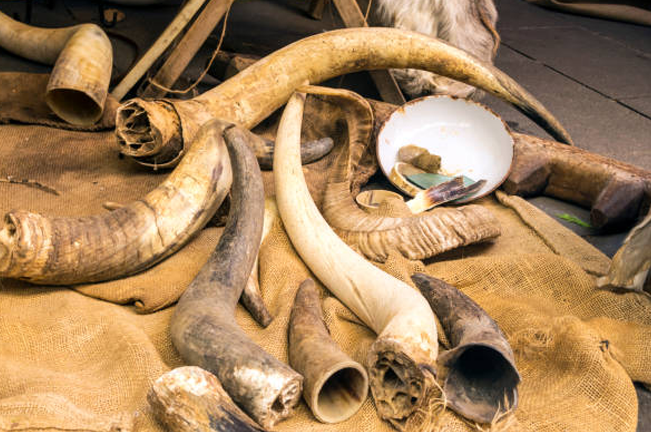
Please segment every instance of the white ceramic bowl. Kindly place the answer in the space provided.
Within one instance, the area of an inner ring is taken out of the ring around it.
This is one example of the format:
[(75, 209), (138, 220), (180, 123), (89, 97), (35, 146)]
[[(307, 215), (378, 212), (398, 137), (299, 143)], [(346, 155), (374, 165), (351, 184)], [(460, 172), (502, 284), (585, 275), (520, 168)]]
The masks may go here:
[(381, 168), (387, 178), (397, 160), (398, 151), (401, 147), (412, 144), (427, 149), (430, 153), (441, 156), (441, 174), (453, 176), (464, 175), (477, 181), (485, 178), (486, 184), (474, 194), (454, 203), (464, 203), (485, 196), (494, 190), (505, 181), (510, 171), (513, 158), (513, 139), (506, 125), (498, 115), (482, 105), (473, 101), (445, 96), (426, 96), (407, 103), (391, 114), (382, 126), (378, 135), (376, 146), (377, 157)]

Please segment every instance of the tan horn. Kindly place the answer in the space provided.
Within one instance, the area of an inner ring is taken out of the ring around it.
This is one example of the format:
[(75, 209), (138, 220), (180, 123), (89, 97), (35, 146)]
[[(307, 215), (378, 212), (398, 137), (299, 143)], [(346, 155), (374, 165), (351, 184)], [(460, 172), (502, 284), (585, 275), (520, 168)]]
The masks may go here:
[[(571, 138), (556, 119), (531, 95), (504, 73), (457, 48), (423, 34), (390, 28), (357, 28), (331, 31), (302, 39), (264, 58), (217, 87), (193, 99), (185, 101), (161, 101), (146, 103), (140, 99), (133, 99), (123, 104), (118, 111), (116, 129), (119, 144), (124, 154), (140, 158), (139, 149), (143, 147), (151, 161), (152, 150), (156, 153), (166, 153), (165, 147), (188, 141), (205, 121), (211, 118), (220, 118), (240, 125), (246, 128), (251, 128), (267, 117), (286, 102), (294, 90), (305, 83), (315, 84), (336, 76), (362, 70), (394, 68), (409, 68), (422, 69), (465, 82), (502, 98), (533, 119), (558, 140), (571, 143)], [(156, 157), (156, 162), (160, 164), (174, 160), (174, 156)]]
[(73, 284), (94, 282), (118, 278), (145, 270), (180, 249), (208, 222), (224, 199), (231, 185), (231, 169), (222, 135), (227, 124), (213, 121), (201, 130), (183, 161), (162, 184), (141, 199), (101, 215), (77, 218), (71, 217), (50, 217), (24, 211), (13, 211), (6, 214), (0, 232), (0, 276), (21, 279), (42, 284)]
[(366, 399), (368, 391), (368, 376), (363, 366), (353, 360), (340, 349), (332, 339), (324, 322), (318, 293), (313, 279), (307, 279), (301, 283), (297, 292), (290, 316), (288, 348), (290, 365), (304, 376), (304, 398), (317, 420), (326, 423), (337, 423), (348, 419), (358, 411)]
[(91, 125), (101, 117), (108, 92), (112, 67), (112, 47), (108, 38), (101, 28), (93, 24), (83, 24), (75, 26), (55, 29), (39, 28), (20, 23), (0, 12), (0, 46), (19, 56), (42, 63), (54, 65), (47, 87), (45, 98), (48, 105), (57, 116), (72, 124), (79, 125)]

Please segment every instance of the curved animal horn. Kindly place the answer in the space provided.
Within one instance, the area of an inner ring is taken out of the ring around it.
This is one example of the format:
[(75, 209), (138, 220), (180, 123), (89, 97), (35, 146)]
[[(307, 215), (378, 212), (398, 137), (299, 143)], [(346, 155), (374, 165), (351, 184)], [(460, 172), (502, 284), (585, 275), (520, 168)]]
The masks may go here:
[(233, 168), (233, 181), (231, 205), (228, 222), (217, 246), (204, 266), (180, 298), (171, 322), (172, 341), (184, 360), (214, 373), (235, 402), (256, 421), (264, 427), (269, 428), (290, 414), (300, 397), (302, 377), (290, 368), (267, 353), (250, 339), (235, 322), (236, 305), (249, 276), (259, 249), (264, 215), (264, 192), (261, 174), (257, 162), (246, 141), (246, 132), (234, 127), (226, 131), (225, 136)]
[[(475, 86), (506, 100), (534, 120), (558, 140), (571, 144), (571, 138), (556, 119), (538, 101), (504, 73), (464, 52), (441, 41), (422, 34), (389, 28), (358, 28), (332, 31), (309, 37), (294, 43), (264, 58), (214, 89), (188, 101), (159, 101), (146, 103), (138, 98), (122, 104), (117, 114), (116, 133), (123, 153), (138, 158), (147, 156), (151, 159), (153, 153), (166, 153), (164, 147), (181, 145), (190, 138), (201, 124), (211, 118), (220, 118), (250, 129), (285, 103), (295, 89), (307, 82), (315, 84), (339, 75), (362, 70), (393, 68), (409, 68), (422, 69), (452, 78)], [(156, 157), (157, 163), (165, 163), (175, 157)]]
[(341, 350), (332, 339), (324, 323), (317, 290), (312, 279), (307, 279), (301, 283), (296, 295), (290, 318), (288, 347), (290, 365), (304, 376), (304, 398), (318, 420), (325, 423), (336, 423), (346, 420), (357, 412), (367, 397), (368, 387), (368, 377), (365, 369), (358, 363), (354, 361)]
[(185, 432), (265, 432), (235, 405), (218, 380), (214, 375), (196, 366), (186, 366), (177, 368), (163, 375), (157, 379), (148, 393), (147, 399), (158, 419), (167, 426), (170, 431)]
[(345, 242), (371, 260), (384, 262), (392, 250), (397, 250), (410, 259), (424, 259), (458, 247), (495, 238), (501, 234), (498, 222), (490, 211), (480, 206), (472, 205), (456, 208), (438, 208), (417, 217), (383, 217), (365, 211), (358, 207), (350, 192), (353, 170), (361, 158), (365, 143), (371, 139), (373, 124), (372, 110), (367, 100), (355, 93), (347, 90), (313, 86), (304, 86), (299, 89), (308, 93), (335, 98), (338, 106), (345, 112), (350, 144), (342, 148), (335, 161), (333, 173), (329, 179), (323, 202), (323, 216)]
[(54, 65), (47, 87), (45, 99), (52, 111), (65, 121), (77, 125), (91, 125), (101, 117), (108, 91), (112, 67), (112, 49), (110, 41), (101, 28), (93, 24), (84, 24), (71, 27), (55, 29), (37, 28), (16, 21), (0, 12), (0, 46), (19, 56), (39, 62)]
[(512, 350), (505, 337), (494, 320), (471, 299), (456, 288), (440, 280), (421, 273), (415, 273), (412, 278), (434, 311), (451, 343), (452, 348), (439, 356), (439, 362), (447, 372), (443, 389), (450, 408), (467, 418), (482, 423), (489, 423), (506, 411), (516, 408), (518, 399), (517, 387), (521, 379), (516, 367)]
[(208, 222), (225, 197), (230, 187), (232, 178), (231, 169), (222, 136), (226, 123), (214, 122), (201, 130), (183, 161), (161, 185), (141, 199), (101, 215), (78, 218), (67, 217), (49, 218), (40, 214), (14, 210), (5, 215), (4, 226), (0, 227), (0, 276), (21, 279), (42, 284), (75, 284), (108, 280), (140, 272), (154, 265), (178, 250)]
[(437, 354), (437, 340), (434, 316), (425, 299), (414, 289), (371, 264), (346, 245), (328, 225), (319, 212), (308, 190), (300, 163), (299, 143), (305, 95), (296, 93), (289, 101), (279, 124), (274, 162), (274, 176), (278, 208), (288, 235), (301, 258), (320, 281), (344, 304), (378, 335), (368, 354), (368, 363), (371, 388), (380, 416), (398, 426), (421, 404), (425, 391), (430, 385), (431, 373)]

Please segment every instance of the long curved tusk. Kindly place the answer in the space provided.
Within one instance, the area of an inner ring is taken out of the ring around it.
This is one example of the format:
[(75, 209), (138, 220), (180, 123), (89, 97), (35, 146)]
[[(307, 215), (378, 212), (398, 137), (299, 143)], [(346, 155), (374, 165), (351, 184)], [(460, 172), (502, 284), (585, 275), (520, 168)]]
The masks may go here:
[(217, 246), (204, 266), (180, 298), (170, 324), (172, 341), (184, 360), (191, 364), (199, 366), (215, 374), (234, 401), (257, 422), (266, 428), (270, 428), (277, 422), (288, 416), (300, 397), (302, 377), (290, 368), (267, 353), (250, 339), (235, 322), (235, 308), (250, 273), (259, 249), (264, 213), (264, 191), (261, 174), (257, 162), (246, 141), (247, 136), (243, 130), (234, 127), (227, 130), (225, 135), (233, 171), (232, 199), (228, 222)]
[(288, 348), (290, 365), (304, 376), (304, 397), (317, 420), (326, 423), (337, 423), (346, 420), (357, 412), (366, 399), (368, 391), (368, 376), (363, 366), (353, 360), (340, 349), (332, 339), (324, 323), (318, 293), (312, 279), (307, 279), (300, 284), (290, 316)]
[[(220, 118), (250, 129), (285, 103), (295, 89), (306, 82), (315, 84), (339, 75), (364, 70), (395, 68), (413, 68), (426, 70), (471, 84), (510, 102), (518, 109), (534, 120), (558, 140), (571, 144), (571, 138), (556, 119), (531, 95), (504, 73), (464, 52), (441, 41), (422, 34), (390, 28), (358, 28), (332, 31), (309, 37), (294, 43), (264, 58), (214, 89), (188, 101), (164, 101), (148, 102), (138, 99), (129, 100), (119, 108), (116, 123), (116, 134), (123, 153), (137, 158), (166, 153), (165, 147), (181, 146), (191, 138), (201, 124), (211, 118)], [(156, 158), (157, 163), (167, 163), (175, 158), (169, 156)]]
[(274, 176), (278, 208), (288, 235), (301, 258), (320, 281), (378, 335), (368, 354), (368, 363), (371, 388), (380, 416), (391, 421), (398, 427), (420, 404), (432, 378), (431, 371), (437, 355), (437, 339), (434, 315), (424, 298), (414, 289), (371, 264), (346, 245), (328, 225), (319, 212), (308, 190), (300, 163), (299, 149), (301, 125), (305, 96), (296, 93), (289, 101), (279, 124), (274, 163)]
[(482, 423), (489, 423), (509, 411), (517, 407), (518, 397), (517, 386), (521, 380), (511, 347), (496, 322), (475, 302), (459, 290), (443, 281), (421, 273), (412, 274), (412, 279), (432, 307), (451, 343), (451, 349), (440, 355), (438, 360), (447, 373), (443, 389), (450, 408), (467, 418)]
[(18, 22), (0, 12), (0, 46), (19, 56), (39, 62), (54, 65), (47, 87), (45, 98), (48, 105), (54, 113), (67, 122), (77, 125), (91, 125), (101, 118), (108, 91), (112, 67), (112, 47), (108, 38), (101, 28), (93, 24), (86, 24), (56, 29), (38, 28)]
[[(302, 86), (298, 90), (313, 94), (335, 98), (337, 105), (345, 112), (350, 144), (342, 148), (335, 161), (334, 171), (328, 181), (323, 203), (323, 216), (345, 242), (371, 260), (384, 262), (392, 250), (397, 250), (409, 259), (424, 259), (458, 247), (491, 239), (499, 236), (501, 232), (498, 222), (489, 210), (479, 206), (473, 205), (456, 208), (438, 208), (417, 217), (383, 217), (364, 211), (356, 205), (350, 191), (353, 167), (357, 166), (362, 156), (363, 144), (370, 140), (373, 127), (373, 117), (372, 110), (367, 100), (352, 91), (313, 86)], [(351, 155), (350, 149), (356, 152)]]
[(184, 432), (265, 432), (245, 415), (233, 402), (214, 375), (198, 367), (192, 366), (186, 366), (177, 368), (163, 375), (157, 379), (148, 393), (147, 398), (149, 403), (158, 419), (171, 431)]
[(177, 251), (208, 222), (227, 194), (232, 180), (231, 169), (222, 136), (226, 123), (214, 122), (202, 129), (184, 160), (162, 184), (140, 200), (101, 215), (78, 218), (49, 218), (40, 214), (23, 211), (14, 211), (6, 214), (0, 232), (0, 276), (21, 279), (42, 284), (74, 284), (100, 281), (118, 278), (145, 270)]

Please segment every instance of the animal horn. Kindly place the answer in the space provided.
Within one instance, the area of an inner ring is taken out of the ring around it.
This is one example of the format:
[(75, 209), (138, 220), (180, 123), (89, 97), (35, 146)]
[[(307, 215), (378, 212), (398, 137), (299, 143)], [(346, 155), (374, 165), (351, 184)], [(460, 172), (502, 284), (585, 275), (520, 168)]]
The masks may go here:
[(148, 393), (147, 399), (158, 419), (167, 426), (169, 431), (182, 432), (265, 432), (235, 405), (218, 380), (214, 375), (198, 367), (192, 366), (186, 366), (177, 368), (163, 375), (157, 379)]
[[(339, 75), (364, 70), (395, 68), (412, 68), (426, 70), (473, 85), (509, 102), (540, 125), (558, 140), (571, 144), (571, 138), (561, 125), (538, 101), (504, 73), (466, 53), (441, 41), (422, 34), (391, 28), (357, 28), (331, 31), (300, 40), (266, 57), (210, 91), (188, 101), (164, 101), (146, 102), (140, 99), (134, 99), (123, 104), (117, 112), (116, 132), (122, 152), (138, 159), (141, 147), (151, 158), (152, 152), (164, 154), (168, 146), (181, 146), (191, 138), (201, 124), (211, 118), (220, 118), (250, 129), (283, 105), (297, 88), (306, 82), (315, 84)], [(156, 157), (156, 161), (163, 164), (175, 156)]]
[(359, 163), (366, 143), (370, 141), (373, 127), (373, 112), (367, 100), (355, 93), (347, 90), (313, 86), (302, 86), (299, 91), (334, 98), (338, 106), (345, 112), (350, 145), (343, 146), (334, 163), (333, 173), (329, 179), (323, 201), (323, 216), (345, 242), (371, 260), (384, 262), (392, 250), (397, 250), (408, 259), (424, 259), (455, 248), (491, 239), (500, 235), (501, 231), (498, 222), (489, 210), (480, 206), (472, 205), (455, 208), (438, 208), (417, 217), (385, 217), (367, 212), (357, 206), (351, 192), (352, 170)]
[(288, 347), (290, 365), (304, 376), (304, 397), (317, 420), (326, 423), (337, 423), (346, 420), (357, 412), (366, 399), (368, 391), (368, 376), (363, 366), (354, 361), (341, 350), (332, 339), (324, 323), (317, 290), (312, 279), (307, 279), (301, 283), (296, 295), (290, 318)]
[(79, 125), (91, 125), (101, 118), (108, 91), (112, 66), (112, 49), (110, 41), (101, 28), (93, 24), (86, 24), (56, 29), (37, 28), (16, 21), (0, 12), (0, 46), (19, 56), (42, 63), (54, 65), (47, 87), (45, 99), (47, 104), (57, 116), (72, 124)]
[(608, 287), (641, 292), (644, 290), (646, 281), (651, 267), (651, 211), (645, 218), (645, 219), (633, 228), (626, 238), (622, 246), (616, 253), (613, 258), (607, 275), (600, 277), (597, 281), (597, 287)]
[(274, 175), (277, 204), (283, 223), (291, 241), (301, 258), (320, 281), (344, 304), (378, 335), (368, 354), (368, 365), (371, 389), (380, 416), (398, 427), (404, 426), (404, 421), (421, 403), (432, 378), (431, 372), (437, 355), (437, 339), (434, 315), (424, 298), (411, 287), (377, 268), (346, 245), (329, 226), (319, 212), (308, 190), (300, 163), (300, 135), (305, 95), (296, 93), (288, 102), (278, 127), (274, 163)]
[(456, 288), (440, 280), (421, 273), (415, 273), (412, 279), (432, 307), (450, 341), (452, 348), (440, 355), (438, 360), (447, 374), (443, 389), (450, 408), (467, 418), (482, 423), (489, 423), (508, 410), (516, 408), (518, 397), (517, 386), (521, 379), (516, 367), (512, 350), (496, 322), (480, 307), (471, 299)]
[(259, 249), (264, 215), (264, 191), (261, 174), (255, 157), (248, 146), (246, 132), (234, 126), (224, 133), (233, 169), (233, 183), (228, 221), (218, 244), (206, 263), (181, 297), (175, 310), (170, 326), (172, 341), (184, 360), (190, 364), (199, 366), (215, 374), (233, 400), (249, 415), (264, 428), (270, 428), (277, 422), (289, 415), (300, 397), (302, 377), (290, 368), (267, 353), (247, 336), (235, 321), (235, 308), (250, 274)]
[(122, 277), (145, 270), (177, 251), (208, 222), (226, 196), (232, 181), (231, 167), (224, 147), (222, 135), (227, 124), (220, 122), (212, 122), (201, 130), (183, 161), (160, 186), (141, 199), (101, 215), (76, 218), (69, 217), (53, 218), (24, 211), (13, 211), (6, 214), (0, 232), (0, 276), (21, 279), (42, 284), (64, 285), (102, 281)]

